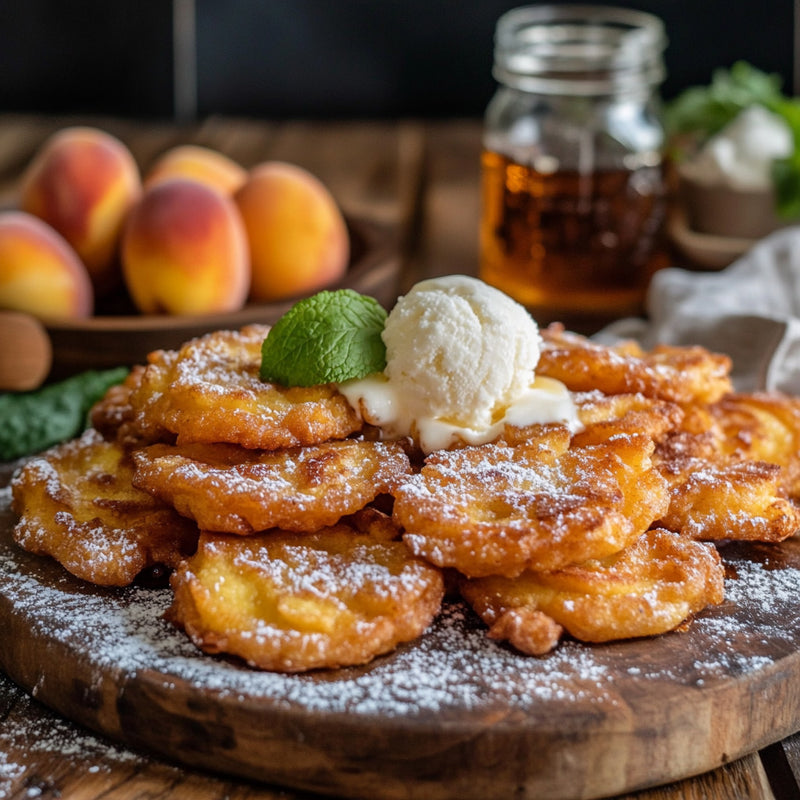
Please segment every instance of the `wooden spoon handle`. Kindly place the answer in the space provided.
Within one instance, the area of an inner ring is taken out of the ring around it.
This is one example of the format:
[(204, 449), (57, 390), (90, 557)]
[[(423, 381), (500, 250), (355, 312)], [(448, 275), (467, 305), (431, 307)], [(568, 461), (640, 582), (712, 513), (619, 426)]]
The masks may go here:
[(26, 391), (36, 389), (43, 383), (50, 371), (52, 360), (52, 345), (48, 334), (43, 324), (31, 315), (14, 311), (0, 311), (0, 391)]

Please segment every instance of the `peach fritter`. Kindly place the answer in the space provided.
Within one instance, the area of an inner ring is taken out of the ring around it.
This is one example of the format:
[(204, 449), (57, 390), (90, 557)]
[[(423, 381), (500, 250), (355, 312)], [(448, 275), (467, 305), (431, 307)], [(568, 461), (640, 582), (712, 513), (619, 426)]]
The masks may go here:
[(147, 443), (148, 439), (135, 423), (131, 399), (132, 392), (140, 385), (145, 369), (144, 365), (137, 365), (132, 368), (124, 382), (112, 387), (106, 392), (105, 396), (92, 407), (89, 414), (91, 426), (97, 430), (107, 439), (115, 439), (127, 446), (135, 446), (143, 442)]
[(782, 496), (780, 489), (781, 471), (779, 466), (761, 461), (740, 460), (728, 458), (700, 458), (679, 454), (666, 455), (666, 451), (662, 448), (657, 459), (657, 467), (670, 485), (670, 501), (667, 513), (658, 520), (658, 524), (695, 539), (717, 541), (728, 539), (779, 542), (800, 530), (800, 508)]
[(404, 539), (413, 552), (442, 567), (452, 567), (470, 577), (493, 575), (515, 576), (526, 569), (553, 569), (620, 551), (666, 511), (668, 500), (665, 480), (651, 467), (652, 440), (642, 435), (618, 436), (604, 442), (584, 447), (570, 447), (570, 434), (565, 426), (542, 427), (526, 444), (513, 446), (496, 443), (430, 454), (420, 472), (399, 486), (395, 496), (394, 517), (405, 530)]
[(707, 406), (694, 405), (687, 408), (686, 418), (681, 427), (684, 432), (707, 437), (714, 453), (735, 458), (763, 461), (781, 466), (780, 485), (787, 497), (800, 500), (800, 398), (777, 393), (756, 392), (730, 394)]
[(310, 534), (274, 530), (245, 537), (202, 533), (196, 554), (180, 566), (171, 579), (175, 599), (168, 615), (204, 652), (232, 654), (259, 668), (287, 672), (362, 664), (420, 635), (438, 612), (443, 594), (443, 579), (440, 570), (410, 554), (402, 542), (386, 538), (387, 518), (343, 522)]
[(714, 540), (733, 539), (780, 541), (800, 531), (800, 509), (794, 501), (800, 460), (796, 449), (800, 442), (800, 407), (793, 398), (762, 394), (730, 394), (711, 404), (691, 404), (684, 407), (685, 415), (679, 426), (658, 442), (654, 459), (657, 467), (670, 485), (670, 509), (658, 523), (698, 539)]
[(12, 480), (13, 509), (20, 516), (13, 533), (15, 541), (23, 548), (37, 554), (51, 556), (77, 577), (99, 585), (116, 586), (129, 585), (144, 568), (159, 564), (172, 568), (186, 555), (193, 552), (198, 536), (197, 527), (169, 507), (131, 484), (133, 465), (124, 449), (118, 443), (105, 441), (96, 430), (89, 429), (79, 438), (57, 446), (26, 463)]
[(157, 351), (151, 354), (148, 365), (130, 396), (133, 420), (143, 438), (154, 442), (174, 439), (178, 442), (231, 443), (249, 448), (272, 449), (322, 443), (330, 439), (344, 438), (361, 427), (358, 415), (334, 386), (329, 384), (311, 387), (284, 387), (260, 379), (261, 346), (268, 332), (268, 326), (250, 325), (238, 331), (217, 331), (187, 342), (177, 351)]
[(249, 450), (233, 445), (213, 444), (153, 445), (134, 452), (135, 472), (132, 480), (135, 485), (175, 507), (178, 512), (195, 520), (202, 529), (243, 535), (273, 527), (296, 531), (315, 531), (361, 509), (381, 494), (390, 493), (400, 479), (412, 470), (401, 444), (347, 439), (312, 446), (271, 451)]
[(659, 347), (646, 351), (631, 341), (607, 348), (554, 324), (545, 330), (537, 374), (564, 382), (573, 395), (581, 430), (555, 423), (506, 428), (495, 442), (474, 446), (465, 443), (421, 457), (413, 442), (381, 441), (381, 431), (366, 426), (333, 384), (306, 388), (280, 386), (260, 380), (261, 346), (269, 328), (253, 324), (238, 331), (219, 331), (191, 340), (177, 350), (155, 351), (91, 411), (92, 430), (27, 462), (13, 479), (13, 507), (20, 517), (13, 536), (27, 550), (51, 555), (82, 580), (124, 586), (154, 563), (173, 569), (171, 618), (203, 651), (233, 655), (258, 668), (291, 672), (364, 663), (421, 634), (436, 614), (444, 591), (443, 573), (490, 627), (490, 635), (526, 653), (546, 654), (566, 632), (579, 640), (594, 642), (662, 634), (722, 597), (722, 566), (713, 541), (736, 538), (776, 543), (800, 529), (800, 400), (775, 394), (733, 394), (729, 359), (700, 347)]
[[(683, 408), (678, 404), (646, 397), (638, 393), (607, 395), (596, 391), (571, 394), (576, 408), (580, 428), (572, 437), (572, 446), (582, 446), (599, 443), (618, 435), (642, 434), (658, 442), (674, 430), (683, 417)], [(506, 424), (499, 440), (509, 445), (524, 444), (544, 428), (551, 427), (559, 423), (536, 423), (529, 426), (520, 427)]]
[(657, 442), (662, 440), (681, 423), (684, 413), (682, 407), (675, 403), (646, 397), (638, 393), (627, 393), (607, 396), (599, 391), (576, 393), (574, 399), (582, 429), (573, 436), (572, 444), (580, 446), (606, 441), (616, 435), (644, 434)]
[(553, 324), (542, 330), (543, 344), (540, 359), (536, 369), (537, 373), (562, 381), (571, 391), (584, 392), (596, 390), (608, 395), (639, 393), (647, 397), (680, 403), (715, 401), (731, 390), (730, 372), (731, 361), (728, 356), (711, 352), (701, 347), (684, 347), (660, 345), (649, 351), (643, 351), (637, 343), (626, 342), (613, 346), (602, 345), (578, 334), (565, 331), (562, 325)]
[(564, 630), (581, 641), (598, 642), (661, 634), (674, 629), (699, 610), (722, 601), (724, 572), (720, 557), (713, 547), (664, 530), (649, 530), (630, 546), (615, 555), (554, 571), (538, 572), (528, 571), (515, 578), (489, 577), (463, 581), (460, 587), (462, 595), (489, 627), (489, 637), (506, 641), (525, 654), (542, 655), (556, 646)]

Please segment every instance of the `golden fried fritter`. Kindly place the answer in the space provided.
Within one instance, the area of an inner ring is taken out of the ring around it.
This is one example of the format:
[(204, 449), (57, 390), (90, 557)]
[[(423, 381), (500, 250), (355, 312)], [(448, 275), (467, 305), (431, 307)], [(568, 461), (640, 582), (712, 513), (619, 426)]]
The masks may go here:
[(526, 569), (548, 570), (610, 554), (628, 545), (666, 510), (668, 500), (665, 480), (651, 467), (652, 441), (644, 435), (618, 436), (597, 445), (570, 448), (570, 434), (565, 425), (542, 428), (528, 444), (513, 446), (496, 443), (431, 454), (419, 474), (413, 476), (396, 490), (393, 516), (405, 530), (404, 540), (415, 553), (442, 567), (453, 567), (469, 577), (499, 574), (513, 577)]
[(560, 380), (573, 392), (582, 430), (557, 423), (507, 428), (494, 444), (458, 446), (423, 457), (397, 442), (382, 442), (380, 430), (364, 425), (334, 385), (289, 389), (259, 380), (265, 326), (251, 325), (239, 331), (219, 331), (190, 341), (178, 350), (157, 350), (91, 410), (93, 430), (30, 461), (13, 480), (13, 509), (21, 516), (13, 534), (22, 547), (57, 558), (73, 575), (98, 584), (123, 585), (157, 562), (176, 569), (170, 582), (175, 596), (168, 616), (204, 651), (238, 656), (257, 668), (291, 672), (364, 663), (423, 633), (440, 606), (446, 577), (490, 626), (490, 634), (526, 653), (545, 654), (566, 631), (585, 642), (661, 634), (722, 597), (722, 566), (713, 545), (697, 540), (744, 539), (779, 541), (800, 528), (800, 441), (800, 400), (772, 394), (733, 395), (728, 358), (703, 349), (659, 346), (648, 352), (632, 341), (607, 348), (555, 325), (544, 330), (538, 374)]
[[(240, 657), (256, 668), (288, 672), (362, 664), (423, 633), (439, 609), (443, 593), (443, 579), (440, 570), (411, 555), (401, 541), (387, 541), (385, 529), (388, 519), (378, 520), (372, 515), (365, 524), (339, 524), (308, 535), (275, 530), (246, 537), (202, 533), (197, 553), (180, 566), (171, 579), (175, 599), (168, 617), (185, 630), (197, 647), (209, 653), (227, 653)], [(374, 524), (377, 536), (370, 532)]]
[[(573, 436), (573, 445), (583, 446), (603, 442), (617, 435), (643, 434), (658, 442), (675, 430), (683, 417), (683, 409), (679, 404), (646, 397), (639, 393), (608, 395), (597, 391), (572, 393), (572, 397), (576, 408), (580, 428)], [(523, 444), (527, 441), (540, 435), (541, 431), (561, 423), (540, 423), (522, 427), (506, 425), (498, 441), (510, 445)]]
[(296, 531), (315, 531), (361, 509), (380, 494), (389, 493), (400, 479), (411, 472), (409, 460), (400, 444), (347, 439), (312, 446), (271, 451), (250, 450), (233, 445), (207, 444), (166, 445), (156, 444), (132, 453), (136, 467), (133, 484), (173, 506), (178, 512), (195, 520), (203, 530), (247, 534), (273, 527)]
[(616, 555), (550, 572), (526, 572), (516, 578), (490, 577), (463, 581), (460, 587), (463, 596), (487, 624), (491, 638), (509, 641), (517, 650), (534, 655), (542, 655), (555, 647), (564, 629), (580, 641), (597, 642), (655, 635), (672, 630), (709, 604), (722, 602), (724, 570), (718, 553), (712, 546), (663, 530), (650, 530), (633, 544)]
[(662, 449), (656, 465), (671, 486), (668, 512), (658, 520), (657, 524), (695, 539), (716, 541), (728, 539), (778, 542), (796, 533), (800, 528), (800, 508), (780, 495), (781, 470), (779, 466), (761, 461), (740, 460), (733, 458), (699, 458), (680, 454), (667, 458)]
[(684, 412), (680, 405), (666, 401), (646, 397), (641, 394), (627, 394), (607, 395), (595, 391), (574, 394), (574, 400), (582, 427), (573, 437), (573, 444), (582, 446), (605, 441), (618, 434), (644, 434), (657, 442), (676, 429), (683, 417)]
[(179, 351), (158, 351), (152, 354), (146, 369), (130, 398), (134, 422), (144, 438), (153, 441), (168, 441), (170, 435), (179, 442), (230, 443), (256, 449), (274, 449), (319, 443), (332, 439), (344, 438), (360, 428), (358, 415), (333, 385), (307, 387), (284, 387), (260, 380), (261, 346), (268, 331), (268, 326), (250, 325), (239, 331), (217, 331), (187, 342)]
[(554, 324), (542, 330), (543, 345), (539, 362), (536, 368), (537, 373), (562, 381), (571, 391), (584, 392), (596, 390), (608, 395), (640, 393), (647, 397), (680, 403), (699, 402), (713, 402), (731, 390), (730, 372), (731, 362), (728, 356), (711, 352), (701, 347), (681, 347), (660, 345), (646, 352), (633, 342), (626, 342), (617, 346), (604, 346), (580, 335), (565, 331), (562, 325)]
[(796, 503), (800, 465), (800, 404), (792, 398), (774, 394), (730, 394), (711, 404), (689, 404), (679, 427), (659, 442), (653, 460), (670, 485), (670, 508), (660, 524), (698, 539), (719, 540), (728, 538), (764, 541), (780, 541), (800, 531), (800, 512)]
[(686, 431), (710, 435), (714, 451), (729, 457), (769, 462), (781, 466), (780, 484), (787, 497), (800, 500), (800, 398), (774, 393), (754, 393), (732, 393), (707, 406), (693, 406), (688, 409), (686, 419), (681, 427)]
[(102, 585), (119, 586), (130, 584), (143, 569), (158, 564), (173, 567), (195, 548), (198, 532), (196, 526), (150, 495), (131, 486), (133, 466), (125, 449), (117, 442), (104, 440), (96, 430), (89, 429), (79, 438), (57, 446), (26, 463), (12, 481), (12, 508), (20, 517), (13, 533), (16, 543), (33, 553), (52, 556), (70, 572), (83, 580)]
[(110, 387), (102, 399), (95, 404), (90, 411), (89, 418), (92, 426), (108, 440), (116, 439), (125, 446), (135, 446), (158, 440), (159, 434), (163, 434), (168, 441), (174, 437), (164, 431), (148, 435), (135, 424), (131, 396), (133, 392), (141, 383), (145, 370), (144, 365), (136, 365), (131, 370), (123, 383)]

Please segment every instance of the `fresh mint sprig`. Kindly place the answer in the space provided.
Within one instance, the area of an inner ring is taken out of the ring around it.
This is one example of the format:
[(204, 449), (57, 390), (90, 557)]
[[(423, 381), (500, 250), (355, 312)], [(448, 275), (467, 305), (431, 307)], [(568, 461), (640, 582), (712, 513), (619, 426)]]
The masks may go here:
[(271, 328), (262, 346), (261, 379), (287, 386), (309, 386), (333, 382), (342, 382), (384, 370), (386, 363), (386, 349), (381, 337), (387, 314), (377, 300), (350, 289), (321, 292), (299, 301)]

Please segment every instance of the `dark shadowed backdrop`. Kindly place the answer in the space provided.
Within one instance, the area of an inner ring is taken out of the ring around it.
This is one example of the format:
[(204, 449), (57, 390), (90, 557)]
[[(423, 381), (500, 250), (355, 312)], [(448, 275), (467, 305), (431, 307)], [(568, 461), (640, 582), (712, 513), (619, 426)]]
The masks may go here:
[[(0, 111), (103, 113), (150, 117), (198, 117), (218, 113), (274, 118), (314, 117), (480, 116), (494, 88), (491, 72), (493, 26), (500, 13), (521, 3), (501, 0), (163, 0), (0, 0)], [(662, 92), (668, 98), (688, 85), (707, 82), (713, 69), (742, 58), (765, 70), (782, 74), (786, 92), (796, 91), (795, 0), (620, 0), (617, 4), (654, 12), (664, 20), (670, 41), (666, 54), (668, 77)]]

